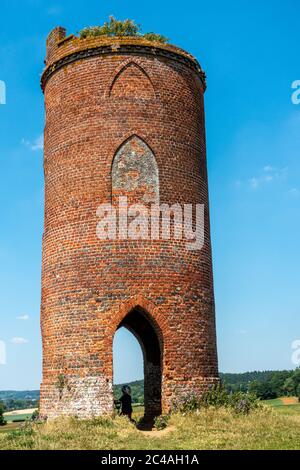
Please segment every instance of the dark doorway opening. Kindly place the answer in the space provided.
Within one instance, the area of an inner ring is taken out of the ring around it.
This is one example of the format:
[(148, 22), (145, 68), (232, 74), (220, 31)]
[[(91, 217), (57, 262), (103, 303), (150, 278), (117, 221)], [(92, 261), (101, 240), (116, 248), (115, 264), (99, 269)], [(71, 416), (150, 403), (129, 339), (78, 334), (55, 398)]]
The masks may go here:
[(151, 421), (157, 416), (161, 415), (162, 409), (161, 399), (162, 393), (162, 348), (161, 339), (158, 331), (158, 327), (155, 325), (147, 311), (138, 306), (129, 312), (119, 325), (117, 329), (124, 328), (128, 329), (137, 339), (142, 349), (144, 365), (144, 391), (145, 421)]

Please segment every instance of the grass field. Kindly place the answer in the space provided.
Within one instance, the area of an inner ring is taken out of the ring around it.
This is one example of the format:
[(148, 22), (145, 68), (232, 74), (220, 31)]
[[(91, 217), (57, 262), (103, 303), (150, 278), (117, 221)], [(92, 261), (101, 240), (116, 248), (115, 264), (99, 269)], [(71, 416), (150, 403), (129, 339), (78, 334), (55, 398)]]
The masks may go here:
[(6, 433), (19, 429), (21, 427), (20, 423), (13, 423), (9, 422), (6, 426), (0, 426), (0, 433)]
[[(152, 450), (162, 449), (166, 450), (205, 449), (300, 449), (300, 415), (296, 404), (293, 413), (285, 415), (277, 411), (277, 406), (266, 406), (247, 415), (238, 415), (227, 409), (206, 409), (186, 415), (178, 414), (172, 416), (167, 429), (163, 431), (146, 432), (140, 431), (125, 418), (118, 417), (114, 419), (106, 418), (82, 421), (72, 418), (61, 419), (41, 424), (26, 425), (22, 428), (8, 433), (0, 433), (0, 449), (40, 449), (45, 450), (72, 449), (135, 450), (139, 449)], [(137, 416), (143, 410), (138, 410)]]
[[(300, 418), (300, 403), (296, 401), (298, 400), (296, 398), (289, 400), (287, 400), (283, 398), (277, 398), (279, 399), (270, 400), (263, 402), (267, 405), (270, 406), (276, 410), (279, 414), (289, 416), (299, 416)], [(293, 402), (295, 403), (291, 404), (284, 404), (289, 402), (288, 401)]]
[(5, 420), (9, 423), (10, 423), (17, 420), (18, 421), (24, 421), (30, 419), (32, 415), (32, 413), (28, 413), (24, 414), (17, 414), (19, 415), (11, 414), (5, 415)]
[[(35, 410), (24, 410), (24, 412), (20, 411), (10, 412), (4, 414), (4, 417), (7, 423), (7, 425), (0, 427), (0, 433), (6, 433), (21, 428), (23, 423), (26, 421), (30, 420), (32, 413)], [(32, 412), (27, 412), (30, 411)]]

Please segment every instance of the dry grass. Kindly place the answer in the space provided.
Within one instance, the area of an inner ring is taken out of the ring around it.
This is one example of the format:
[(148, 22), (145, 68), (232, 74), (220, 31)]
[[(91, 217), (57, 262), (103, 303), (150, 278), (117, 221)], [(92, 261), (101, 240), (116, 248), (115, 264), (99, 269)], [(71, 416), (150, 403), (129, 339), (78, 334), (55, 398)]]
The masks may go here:
[(114, 450), (161, 449), (175, 450), (196, 449), (300, 449), (300, 416), (282, 416), (270, 408), (264, 407), (264, 409), (258, 410), (247, 416), (237, 415), (226, 409), (209, 409), (184, 416), (180, 414), (172, 416), (169, 426), (169, 432), (156, 433), (153, 437), (136, 429), (126, 418), (106, 419), (98, 419), (86, 421), (82, 421), (72, 418), (61, 419), (42, 424), (36, 424), (11, 433), (0, 434), (0, 449), (32, 449), (53, 450), (64, 449), (68, 450), (77, 449), (87, 450), (92, 449)]

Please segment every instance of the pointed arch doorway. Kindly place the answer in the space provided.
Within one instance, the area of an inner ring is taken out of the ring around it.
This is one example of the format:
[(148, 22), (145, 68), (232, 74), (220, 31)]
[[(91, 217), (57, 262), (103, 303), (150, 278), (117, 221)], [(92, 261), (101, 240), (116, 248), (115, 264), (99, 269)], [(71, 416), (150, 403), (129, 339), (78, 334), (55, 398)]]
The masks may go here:
[(142, 350), (144, 366), (144, 394), (145, 416), (145, 420), (151, 420), (155, 417), (161, 415), (162, 409), (162, 352), (163, 348), (161, 335), (157, 325), (153, 322), (151, 317), (145, 309), (139, 306), (132, 308), (118, 325), (117, 330), (121, 328), (125, 328), (134, 335), (139, 343)]

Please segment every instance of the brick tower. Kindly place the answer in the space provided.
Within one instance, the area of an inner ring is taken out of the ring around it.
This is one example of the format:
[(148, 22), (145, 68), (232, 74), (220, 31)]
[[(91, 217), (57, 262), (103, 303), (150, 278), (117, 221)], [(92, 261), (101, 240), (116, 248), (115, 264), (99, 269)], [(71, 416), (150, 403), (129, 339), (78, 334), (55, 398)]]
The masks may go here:
[[(85, 39), (68, 36), (63, 28), (57, 27), (48, 35), (46, 65), (42, 78), (46, 112), (44, 169), (45, 175), (45, 226), (43, 240), (43, 261), (41, 323), (43, 342), (43, 382), (41, 386), (41, 414), (51, 418), (64, 414), (88, 417), (113, 413), (113, 339), (117, 330), (124, 326), (136, 336), (144, 352), (145, 406), (147, 416), (157, 415), (170, 409), (174, 401), (182, 394), (202, 392), (218, 381), (213, 282), (209, 220), (208, 188), (206, 162), (204, 107), (205, 76), (195, 58), (180, 48), (138, 38), (113, 38), (101, 37)], [(204, 247), (200, 250), (189, 250), (184, 239), (133, 240), (121, 236), (112, 240), (100, 240), (97, 234), (100, 203), (115, 204), (119, 196), (127, 197), (129, 202), (149, 204), (204, 204)]]

